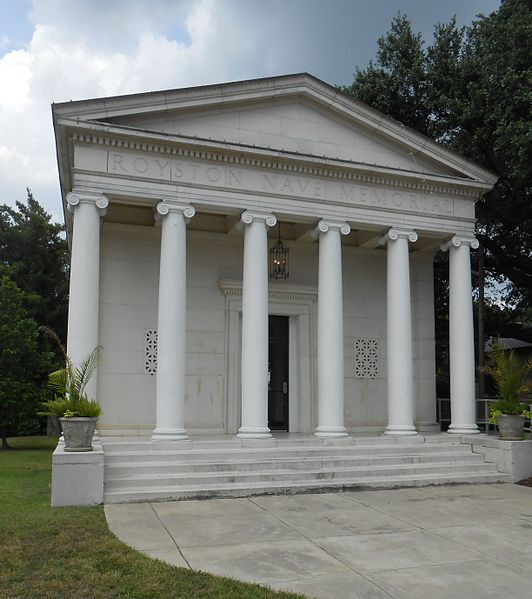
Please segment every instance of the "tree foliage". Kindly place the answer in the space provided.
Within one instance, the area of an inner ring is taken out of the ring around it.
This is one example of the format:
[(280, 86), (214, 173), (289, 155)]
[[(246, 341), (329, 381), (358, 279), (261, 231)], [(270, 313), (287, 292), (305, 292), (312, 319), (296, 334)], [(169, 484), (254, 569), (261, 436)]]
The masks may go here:
[(485, 251), (485, 266), (493, 281), (509, 282), (506, 300), (514, 308), (498, 332), (503, 336), (515, 336), (532, 341), (530, 306), (532, 302), (532, 210), (531, 201), (532, 173), (532, 59), (532, 2), (525, 0), (506, 0), (497, 11), (487, 16), (480, 15), (470, 27), (458, 28), (454, 18), (448, 24), (436, 24), (432, 43), (426, 47), (419, 33), (415, 34), (407, 17), (399, 14), (394, 20), (390, 31), (379, 39), (376, 59), (363, 69), (356, 69), (352, 85), (343, 89), (349, 94), (490, 169), (500, 176), (494, 188), (477, 203), (478, 237)]
[(38, 331), (36, 321), (29, 316), (24, 306), (24, 293), (6, 275), (0, 278), (0, 435), (2, 439), (2, 447), (7, 447), (6, 435), (35, 433), (39, 427), (36, 412), (40, 403), (45, 397), (46, 374), (52, 366), (52, 357), (50, 353), (40, 351), (38, 345)]
[(27, 203), (17, 202), (15, 209), (5, 205), (0, 206), (0, 275), (7, 275), (24, 293), (24, 305), (29, 315), (40, 325), (46, 325), (55, 330), (63, 340), (66, 335), (66, 328), (68, 297), (68, 274), (69, 260), (67, 244), (63, 234), (64, 226), (50, 221), (51, 217), (28, 190)]
[(68, 294), (68, 249), (63, 233), (63, 226), (52, 222), (51, 218), (28, 190), (27, 203), (17, 202), (15, 208), (4, 205), (0, 206), (0, 425), (4, 446), (6, 435), (37, 433), (40, 424), (35, 414), (41, 402), (48, 398), (46, 387), (47, 373), (61, 365), (61, 356), (51, 354), (48, 341), (42, 336), (38, 336), (38, 325), (45, 325), (55, 328), (64, 340), (66, 333)]

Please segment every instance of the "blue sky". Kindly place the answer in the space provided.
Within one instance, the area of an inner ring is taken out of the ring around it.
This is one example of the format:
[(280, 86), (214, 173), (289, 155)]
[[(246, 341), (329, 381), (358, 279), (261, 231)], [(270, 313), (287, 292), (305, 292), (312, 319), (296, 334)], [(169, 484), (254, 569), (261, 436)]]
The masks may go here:
[(0, 203), (11, 204), (25, 197), (25, 188), (30, 186), (35, 195), (58, 220), (62, 217), (50, 108), (51, 102), (202, 84), (305, 71), (334, 84), (349, 84), (356, 66), (364, 67), (375, 54), (378, 37), (387, 31), (396, 12), (407, 13), (415, 28), (430, 42), (434, 23), (446, 22), (455, 14), (460, 25), (468, 25), (478, 13), (488, 14), (499, 7), (499, 0), (117, 0), (0, 0), (0, 185)]

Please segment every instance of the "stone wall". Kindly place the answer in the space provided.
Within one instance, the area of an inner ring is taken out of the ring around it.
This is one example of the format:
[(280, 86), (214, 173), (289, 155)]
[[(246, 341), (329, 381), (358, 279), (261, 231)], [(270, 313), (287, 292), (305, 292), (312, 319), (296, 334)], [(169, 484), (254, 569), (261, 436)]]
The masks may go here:
[[(98, 379), (98, 393), (104, 412), (98, 423), (102, 434), (149, 435), (153, 429), (155, 420), (155, 364), (160, 238), (160, 228), (104, 223), (102, 232), (99, 341), (103, 347)], [(243, 236), (189, 231), (187, 235), (187, 355), (186, 426), (190, 431), (223, 432), (226, 426), (227, 342), (226, 298), (217, 285), (221, 279), (242, 280)], [(344, 321), (345, 425), (351, 431), (382, 431), (386, 425), (387, 407), (386, 354), (386, 251), (343, 247)], [(430, 257), (412, 257), (413, 334), (416, 419), (428, 431), (435, 420), (434, 341), (432, 306), (432, 266)], [(318, 243), (290, 243), (290, 284), (317, 288)], [(298, 377), (308, 377), (308, 384), (298, 385), (309, 397), (302, 398), (308, 411), (308, 433), (315, 425), (316, 304), (310, 311), (310, 334), (302, 336), (307, 347), (297, 348), (304, 356), (310, 355), (310, 372), (298, 372)]]

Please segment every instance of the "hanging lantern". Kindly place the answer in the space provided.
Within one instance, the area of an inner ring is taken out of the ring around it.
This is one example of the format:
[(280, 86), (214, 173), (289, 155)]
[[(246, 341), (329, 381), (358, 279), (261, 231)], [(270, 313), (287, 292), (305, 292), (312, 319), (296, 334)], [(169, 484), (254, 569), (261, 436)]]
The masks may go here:
[(289, 262), (289, 249), (283, 245), (281, 238), (280, 223), (279, 221), (278, 230), (278, 239), (274, 245), (270, 248), (270, 278), (275, 279), (287, 279), (289, 275), (289, 270), (288, 266)]

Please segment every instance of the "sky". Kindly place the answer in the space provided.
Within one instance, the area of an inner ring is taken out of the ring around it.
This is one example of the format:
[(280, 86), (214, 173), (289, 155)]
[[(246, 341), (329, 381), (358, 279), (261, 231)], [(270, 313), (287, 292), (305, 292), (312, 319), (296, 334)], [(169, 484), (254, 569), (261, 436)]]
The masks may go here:
[(409, 16), (415, 32), (421, 32), (427, 42), (431, 42), (434, 23), (449, 21), (455, 14), (459, 25), (469, 25), (479, 13), (488, 14), (499, 7), (498, 0), (0, 0), (0, 204), (13, 205), (16, 200), (25, 200), (27, 186), (57, 222), (63, 220), (50, 105), (55, 102), (215, 83), (300, 72), (308, 72), (333, 85), (351, 83), (356, 66), (364, 68), (375, 55), (379, 36), (388, 31), (393, 17), (399, 12)]

